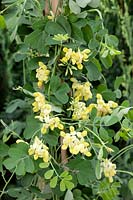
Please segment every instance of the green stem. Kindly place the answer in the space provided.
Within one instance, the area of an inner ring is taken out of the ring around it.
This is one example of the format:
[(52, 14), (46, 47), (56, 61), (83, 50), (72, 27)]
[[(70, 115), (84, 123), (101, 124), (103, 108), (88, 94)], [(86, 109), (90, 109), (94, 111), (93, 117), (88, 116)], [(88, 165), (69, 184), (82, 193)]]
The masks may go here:
[(16, 0), (15, 2), (11, 4), (1, 11), (0, 10), (0, 14), (2, 14), (7, 10), (14, 6), (16, 4), (17, 4)]
[(18, 135), (20, 134), (18, 134), (14, 131), (10, 129), (8, 125), (1, 119), (0, 120), (1, 124), (3, 125), (5, 129), (8, 129), (11, 133), (12, 135), (16, 136), (20, 139), (23, 139)]
[(112, 160), (112, 163), (114, 161), (123, 154), (127, 151), (133, 148), (133, 144), (130, 145), (126, 147), (125, 147), (119, 151), (116, 155), (112, 156), (110, 160)]
[(26, 83), (26, 73), (24, 59), (23, 61), (23, 82), (24, 86)]
[(1, 191), (0, 200), (1, 198), (5, 192), (5, 190), (7, 186), (13, 177), (16, 170), (16, 168), (8, 180), (3, 188), (3, 190)]
[(133, 172), (131, 172), (123, 170), (116, 170), (116, 172), (125, 173), (130, 175), (133, 176)]
[(90, 132), (99, 140), (103, 147), (105, 147), (106, 150), (108, 148), (98, 135), (90, 129), (86, 127), (86, 129)]
[(102, 22), (102, 29), (104, 29), (103, 18), (101, 12), (97, 9), (91, 9), (87, 11), (90, 12), (97, 12)]
[(50, 164), (58, 178), (60, 178), (60, 177), (56, 170), (51, 161), (50, 160)]

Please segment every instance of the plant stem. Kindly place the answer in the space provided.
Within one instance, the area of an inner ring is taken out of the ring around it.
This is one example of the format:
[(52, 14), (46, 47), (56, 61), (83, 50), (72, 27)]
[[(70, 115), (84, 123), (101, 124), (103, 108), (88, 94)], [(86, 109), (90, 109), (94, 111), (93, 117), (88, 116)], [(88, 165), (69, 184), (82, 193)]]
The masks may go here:
[(129, 174), (129, 175), (133, 176), (133, 172), (131, 172), (123, 170), (116, 170), (117, 172)]
[(13, 177), (16, 170), (16, 168), (8, 180), (3, 188), (3, 190), (1, 191), (0, 200), (1, 198), (5, 192), (5, 190), (7, 186)]

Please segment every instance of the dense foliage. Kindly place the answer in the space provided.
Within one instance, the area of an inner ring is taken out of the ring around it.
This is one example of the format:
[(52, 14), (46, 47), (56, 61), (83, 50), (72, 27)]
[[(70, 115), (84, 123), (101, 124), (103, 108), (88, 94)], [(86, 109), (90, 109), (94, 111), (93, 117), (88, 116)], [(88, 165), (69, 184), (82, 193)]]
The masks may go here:
[[(0, 123), (6, 128), (1, 131), (0, 156), (1, 161), (0, 166), (3, 184), (1, 191), (0, 197), (6, 200), (9, 196), (14, 199), (21, 200), (25, 199), (32, 200), (52, 199), (79, 200), (93, 199), (114, 200), (126, 198), (131, 199), (133, 180), (132, 178), (133, 174), (132, 170), (133, 164), (131, 157), (133, 130), (133, 116), (131, 92), (131, 69), (127, 69), (126, 73), (123, 65), (126, 63), (126, 67), (132, 65), (132, 53), (131, 36), (125, 26), (126, 22), (121, 26), (123, 31), (123, 38), (127, 44), (129, 60), (122, 60), (123, 54), (118, 49), (122, 49), (116, 36), (112, 35), (113, 29), (108, 28), (110, 12), (110, 8), (114, 8), (112, 16), (117, 17), (117, 24), (124, 13), (129, 14), (127, 4), (124, 4), (125, 12), (119, 16), (117, 13), (120, 5), (112, 0), (112, 5), (106, 1), (102, 1), (100, 6), (100, 0), (86, 0), (82, 1), (76, 0), (63, 1), (60, 9), (58, 5), (56, 14), (51, 11), (48, 16), (44, 14), (44, 1), (18, 0), (3, 0), (2, 9), (0, 17), (1, 39), (5, 33), (6, 37), (1, 44), (3, 54), (2, 59), (8, 69), (2, 73), (10, 74), (9, 90), (6, 108)], [(14, 95), (13, 100), (10, 94), (11, 87), (13, 87)], [(128, 190), (128, 194), (123, 193), (121, 189)], [(12, 70), (16, 79), (15, 83), (11, 82), (14, 80)], [(119, 65), (114, 63), (114, 59), (116, 62), (116, 55)], [(128, 96), (130, 101), (125, 100)], [(115, 67), (120, 69), (115, 71)], [(117, 76), (115, 81), (114, 74)]]

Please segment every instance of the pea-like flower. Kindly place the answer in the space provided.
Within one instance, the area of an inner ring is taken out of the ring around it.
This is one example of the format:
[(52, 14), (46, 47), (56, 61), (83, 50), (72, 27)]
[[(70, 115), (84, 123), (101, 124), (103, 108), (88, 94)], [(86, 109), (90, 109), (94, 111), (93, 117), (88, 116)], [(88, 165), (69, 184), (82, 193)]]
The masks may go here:
[(85, 141), (85, 138), (83, 138), (87, 135), (87, 131), (85, 130), (81, 132), (77, 131), (74, 130), (76, 129), (72, 126), (70, 126), (70, 132), (68, 133), (63, 132), (65, 131), (61, 131), (61, 135), (63, 138), (63, 140), (62, 149), (65, 150), (68, 148), (69, 148), (70, 153), (74, 155), (78, 155), (76, 154), (81, 153), (89, 157), (91, 156), (91, 154), (89, 150), (89, 143)]
[(33, 108), (33, 112), (37, 112), (41, 110), (45, 103), (45, 96), (43, 94), (39, 92), (34, 92), (36, 93), (33, 93), (34, 98), (35, 96), (35, 102), (32, 103)]
[(84, 102), (81, 102), (76, 99), (71, 102), (71, 107), (67, 110), (72, 110), (73, 111), (72, 118), (74, 120), (81, 120), (79, 119), (84, 120), (88, 119), (88, 115), (90, 111)]
[(82, 100), (88, 101), (87, 100), (92, 98), (92, 94), (90, 89), (91, 85), (92, 84), (88, 81), (84, 83), (81, 83), (74, 78), (71, 78), (72, 83), (73, 81), (72, 87), (74, 95), (74, 99), (75, 97), (77, 101)]
[(53, 131), (56, 127), (57, 128), (61, 130), (63, 130), (64, 127), (62, 123), (61, 122), (59, 117), (51, 117), (53, 118), (48, 117), (46, 118), (45, 119), (45, 123), (43, 123), (43, 125), (41, 129), (41, 131), (44, 135), (46, 133), (49, 128)]
[(88, 110), (91, 112), (94, 107), (97, 109), (97, 115), (100, 116), (104, 116), (108, 114), (111, 114), (114, 108), (115, 108), (119, 105), (117, 103), (113, 101), (109, 101), (106, 103), (103, 99), (101, 94), (97, 94), (96, 98), (97, 96), (97, 104), (91, 104), (88, 106)]
[(88, 61), (88, 59), (90, 51), (89, 49), (86, 49), (82, 51), (78, 48), (78, 51), (76, 52), (74, 51), (70, 48), (65, 47), (64, 46), (63, 51), (65, 54), (65, 55), (61, 60), (61, 61), (63, 64), (67, 64), (68, 62), (72, 65), (75, 66), (76, 64), (76, 66), (80, 71), (83, 67), (83, 60), (84, 62)]
[(36, 136), (32, 145), (30, 145), (30, 147), (28, 151), (29, 155), (34, 155), (34, 160), (37, 160), (38, 158), (42, 158), (44, 162), (49, 162), (50, 158), (49, 152), (48, 151), (48, 147), (44, 144), (43, 144), (42, 140), (41, 140)]
[(42, 93), (38, 92), (36, 92), (32, 95), (35, 97), (35, 102), (32, 103), (34, 113), (35, 112), (40, 112), (38, 116), (34, 117), (37, 118), (41, 121), (44, 121), (45, 118), (48, 117), (52, 110), (52, 106), (48, 103), (47, 102), (45, 99), (45, 97)]
[(105, 176), (105, 177), (109, 178), (109, 182), (113, 182), (113, 176), (115, 176), (116, 172), (116, 164), (113, 164), (109, 159), (105, 159), (101, 164), (101, 168)]
[(43, 84), (44, 81), (46, 83), (48, 80), (50, 72), (47, 68), (47, 66), (41, 62), (37, 63), (39, 64), (39, 68), (37, 69), (36, 70), (36, 77), (38, 80), (38, 87), (41, 88)]

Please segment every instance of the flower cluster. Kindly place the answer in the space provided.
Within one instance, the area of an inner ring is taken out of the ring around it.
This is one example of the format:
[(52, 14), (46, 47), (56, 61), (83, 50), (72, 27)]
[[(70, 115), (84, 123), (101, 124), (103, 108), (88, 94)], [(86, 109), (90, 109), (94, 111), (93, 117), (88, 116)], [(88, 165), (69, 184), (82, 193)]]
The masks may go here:
[(108, 114), (111, 114), (112, 113), (112, 109), (116, 108), (118, 105), (117, 103), (113, 101), (108, 101), (106, 104), (105, 101), (103, 99), (101, 94), (97, 94), (96, 98), (97, 96), (97, 104), (90, 104), (88, 108), (90, 111), (91, 113), (91, 110), (95, 107), (97, 110), (97, 115), (100, 116), (104, 116)]
[(32, 103), (34, 113), (35, 112), (39, 112), (40, 110), (40, 112), (39, 116), (36, 116), (36, 119), (37, 117), (40, 121), (44, 121), (46, 117), (48, 117), (52, 110), (52, 106), (46, 101), (45, 97), (42, 93), (38, 92), (36, 92), (32, 95), (35, 97), (35, 102)]
[(115, 176), (116, 172), (116, 165), (111, 162), (110, 160), (106, 159), (101, 163), (102, 170), (105, 176), (105, 177), (109, 178), (109, 182), (113, 182), (113, 176)]
[(39, 68), (37, 69), (36, 70), (36, 77), (38, 80), (38, 87), (41, 88), (43, 84), (43, 82), (47, 82), (49, 77), (50, 71), (48, 70), (46, 65), (45, 65), (41, 62), (37, 63), (39, 64)]
[(84, 83), (81, 83), (74, 78), (71, 78), (72, 83), (73, 81), (72, 87), (74, 95), (74, 99), (75, 97), (77, 101), (82, 100), (88, 101), (87, 100), (92, 98), (92, 94), (90, 89), (91, 85), (92, 84), (88, 81)]
[(38, 158), (42, 158), (44, 162), (49, 162), (50, 158), (49, 152), (48, 151), (48, 147), (46, 145), (45, 146), (41, 140), (38, 140), (40, 139), (36, 136), (32, 145), (30, 145), (30, 147), (28, 151), (29, 155), (34, 155), (34, 159), (37, 160)]
[(79, 153), (81, 153), (89, 157), (90, 155), (91, 157), (91, 154), (89, 150), (89, 143), (85, 141), (84, 137), (87, 135), (87, 131), (83, 130), (85, 131), (79, 132), (75, 131), (75, 128), (72, 126), (70, 126), (70, 133), (66, 133), (63, 131), (61, 131), (61, 135), (63, 138), (63, 140), (62, 149), (65, 150), (68, 148), (69, 148), (70, 153), (76, 155)]
[(49, 128), (53, 131), (56, 127), (57, 128), (61, 130), (63, 130), (64, 127), (61, 122), (59, 117), (51, 117), (53, 118), (48, 117), (45, 119), (45, 123), (43, 123), (43, 125), (41, 129), (41, 131), (44, 135), (46, 133)]
[(70, 48), (65, 47), (64, 46), (63, 51), (65, 54), (65, 55), (61, 60), (61, 61), (63, 64), (67, 64), (69, 61), (72, 65), (76, 65), (77, 68), (81, 70), (83, 68), (83, 64), (82, 64), (84, 60), (86, 62), (88, 59), (90, 51), (89, 49), (85, 49), (82, 51), (81, 52), (79, 48), (77, 52), (74, 51)]
[(90, 111), (90, 108), (89, 110), (87, 106), (86, 108), (86, 104), (83, 102), (77, 101), (76, 99), (71, 102), (71, 107), (68, 109), (73, 111), (72, 118), (74, 120), (81, 120), (79, 119), (84, 120), (88, 119), (88, 115)]

